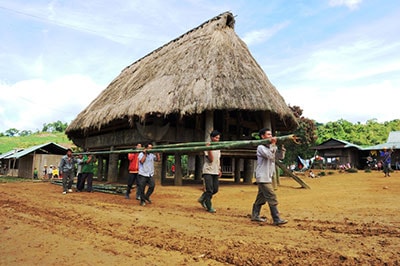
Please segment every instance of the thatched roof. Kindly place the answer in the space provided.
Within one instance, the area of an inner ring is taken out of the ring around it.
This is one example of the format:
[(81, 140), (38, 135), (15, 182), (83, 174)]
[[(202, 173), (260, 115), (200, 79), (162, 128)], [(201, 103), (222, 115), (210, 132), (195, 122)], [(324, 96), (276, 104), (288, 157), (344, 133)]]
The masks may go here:
[(152, 52), (125, 68), (97, 98), (73, 120), (67, 129), (67, 134), (76, 131), (86, 131), (97, 130), (116, 120), (125, 119), (132, 121), (134, 117), (144, 118), (149, 114), (157, 114), (165, 116), (174, 113), (185, 115), (199, 114), (207, 110), (232, 110), (269, 111), (290, 129), (297, 125), (296, 119), (282, 97), (270, 82), (265, 74), (250, 53), (247, 46), (237, 35), (234, 30), (234, 17), (229, 11), (215, 17)]

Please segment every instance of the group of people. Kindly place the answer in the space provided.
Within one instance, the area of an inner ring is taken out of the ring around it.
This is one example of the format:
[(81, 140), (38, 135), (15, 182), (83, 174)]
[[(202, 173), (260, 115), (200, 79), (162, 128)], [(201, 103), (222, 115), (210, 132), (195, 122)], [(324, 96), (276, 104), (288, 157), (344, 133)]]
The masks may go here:
[[(56, 166), (50, 165), (49, 167), (46, 165), (44, 165), (43, 174), (44, 175), (44, 179), (46, 179), (50, 180), (54, 178), (58, 178), (59, 176), (59, 170)], [(38, 179), (38, 172), (36, 168), (34, 170), (34, 179)]]
[[(268, 204), (274, 225), (282, 225), (289, 221), (280, 218), (279, 212), (277, 207), (278, 203), (277, 198), (272, 183), (273, 176), (275, 175), (275, 158), (279, 159), (283, 159), (286, 151), (282, 144), (280, 151), (277, 146), (277, 138), (272, 136), (271, 130), (267, 128), (263, 128), (259, 132), (260, 139), (269, 139), (269, 144), (262, 144), (257, 147), (257, 155), (256, 182), (258, 186), (258, 192), (252, 207), (251, 217), (251, 221), (258, 222), (266, 222), (266, 218), (260, 216), (261, 209), (263, 205)], [(128, 154), (129, 165), (128, 168), (128, 180), (125, 198), (129, 200), (133, 185), (136, 185), (136, 193), (135, 197), (139, 201), (141, 206), (152, 203), (151, 196), (155, 190), (154, 169), (154, 162), (160, 161), (160, 154), (152, 152), (153, 145), (149, 143), (142, 148), (141, 144), (136, 145), (137, 152)], [(75, 175), (75, 164), (78, 164), (78, 172), (77, 191), (83, 191), (85, 182), (87, 179), (87, 191), (92, 193), (93, 165), (96, 160), (94, 156), (90, 155), (78, 155), (78, 158), (72, 156), (72, 150), (68, 149), (67, 154), (62, 157), (59, 167), (63, 182), (63, 193), (72, 192), (73, 179)], [(210, 150), (204, 152), (204, 162), (202, 175), (204, 182), (204, 191), (198, 201), (205, 210), (210, 213), (217, 212), (212, 203), (212, 199), (219, 189), (219, 179), (222, 175), (220, 162), (221, 154), (220, 150)], [(211, 146), (211, 142), (219, 142), (221, 135), (220, 131), (214, 130), (210, 133), (210, 142), (206, 144)]]
[[(266, 222), (266, 218), (260, 216), (262, 206), (268, 203), (274, 226), (285, 224), (289, 221), (280, 218), (279, 212), (277, 207), (278, 203), (277, 198), (272, 183), (272, 179), (275, 174), (275, 158), (284, 159), (286, 149), (283, 146), (279, 151), (276, 145), (278, 139), (272, 136), (271, 130), (267, 128), (263, 128), (259, 132), (260, 139), (269, 139), (270, 143), (257, 146), (257, 157), (256, 180), (258, 187), (258, 192), (252, 208), (251, 221), (258, 222)], [(155, 189), (154, 174), (154, 162), (160, 160), (160, 154), (151, 153), (152, 146), (149, 142), (141, 152), (128, 154), (129, 164), (128, 188), (125, 197), (130, 200), (130, 194), (134, 183), (136, 182), (136, 199), (140, 201), (140, 205), (144, 206), (147, 203), (151, 203), (150, 197)], [(204, 191), (198, 200), (202, 207), (208, 212), (215, 213), (216, 211), (212, 204), (212, 199), (219, 189), (219, 179), (222, 175), (220, 161), (221, 154), (220, 150), (210, 150), (204, 152), (204, 162), (202, 175), (204, 182)], [(210, 134), (210, 141), (216, 142), (220, 141), (221, 133), (214, 129)], [(136, 149), (141, 149), (141, 145), (137, 144)], [(146, 185), (149, 189), (145, 192)], [(206, 145), (212, 145), (210, 142)]]
[(77, 165), (77, 178), (76, 191), (81, 192), (85, 189), (85, 182), (87, 182), (86, 187), (86, 192), (93, 192), (93, 186), (94, 164), (97, 160), (92, 154), (84, 155), (80, 154), (78, 157), (74, 157), (71, 149), (68, 149), (66, 154), (61, 159), (59, 166), (59, 171), (62, 178), (63, 194), (71, 193), (73, 192), (72, 188), (73, 182), (75, 175), (75, 165)]
[[(266, 222), (266, 218), (260, 216), (261, 209), (263, 205), (268, 204), (274, 225), (280, 225), (285, 224), (289, 221), (280, 218), (279, 212), (277, 207), (278, 203), (277, 198), (272, 183), (272, 179), (275, 174), (275, 158), (284, 159), (286, 149), (282, 146), (281, 151), (276, 147), (277, 138), (272, 136), (271, 130), (267, 128), (264, 128), (259, 131), (259, 135), (261, 139), (269, 139), (271, 143), (267, 144), (258, 145), (257, 152), (256, 182), (258, 186), (258, 192), (254, 203), (253, 203), (251, 215), (251, 221), (258, 222)], [(212, 197), (218, 192), (219, 184), (219, 178), (222, 174), (220, 164), (220, 160), (221, 154), (219, 150), (212, 150), (204, 152), (203, 181), (204, 179), (205, 190), (198, 200), (202, 207), (212, 214), (216, 212), (212, 205)], [(219, 142), (221, 135), (221, 133), (215, 130), (210, 133), (210, 138), (211, 142)]]

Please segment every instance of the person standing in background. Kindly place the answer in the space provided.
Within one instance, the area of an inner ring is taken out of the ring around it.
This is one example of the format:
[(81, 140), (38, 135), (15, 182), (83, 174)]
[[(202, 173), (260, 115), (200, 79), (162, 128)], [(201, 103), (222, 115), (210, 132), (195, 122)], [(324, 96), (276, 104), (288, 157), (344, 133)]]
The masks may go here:
[(48, 180), (51, 180), (53, 175), (53, 165), (50, 165), (48, 171), (47, 172)]
[(81, 154), (79, 154), (77, 160), (77, 182), (76, 191), (79, 192), (83, 191), (83, 187), (81, 187), (82, 179), (82, 171), (83, 159), (83, 155)]
[(380, 152), (380, 155), (383, 166), (383, 171), (385, 175), (385, 177), (390, 177), (391, 165), (391, 154), (393, 150), (392, 149), (388, 150), (385, 146), (383, 149), (384, 150)]
[(94, 165), (96, 161), (96, 159), (92, 154), (86, 155), (86, 153), (83, 157), (82, 162), (82, 175), (81, 182), (79, 185), (80, 190), (83, 191), (84, 189), (85, 183), (87, 179), (87, 184), (86, 191), (89, 192), (93, 192), (93, 187), (92, 185), (93, 181), (94, 169)]
[(38, 179), (38, 171), (36, 167), (34, 168), (33, 177), (34, 179)]
[(70, 194), (72, 191), (72, 187), (74, 176), (75, 165), (77, 161), (76, 160), (72, 155), (72, 151), (71, 149), (67, 149), (67, 153), (62, 158), (59, 165), (60, 175), (62, 175), (63, 193), (63, 194), (67, 194), (67, 190)]

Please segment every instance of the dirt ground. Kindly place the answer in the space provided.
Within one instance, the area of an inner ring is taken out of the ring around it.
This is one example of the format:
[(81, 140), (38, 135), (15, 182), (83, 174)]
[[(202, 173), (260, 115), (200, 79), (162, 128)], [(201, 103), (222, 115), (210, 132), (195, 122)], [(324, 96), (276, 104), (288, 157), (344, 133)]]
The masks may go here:
[(302, 177), (312, 189), (303, 189), (292, 179), (283, 177), (277, 192), (281, 216), (290, 222), (282, 227), (272, 226), (268, 207), (262, 208), (262, 216), (268, 217), (268, 222), (263, 224), (251, 222), (249, 217), (258, 186), (228, 183), (221, 184), (220, 190), (213, 200), (214, 207), (218, 210), (215, 214), (207, 213), (196, 200), (201, 195), (201, 185), (187, 185), (180, 187), (158, 185), (152, 197), (153, 203), (142, 207), (136, 199), (127, 200), (123, 196), (97, 192), (93, 193), (82, 192), (63, 195), (61, 186), (43, 182), (0, 183), (0, 221), (1, 225), (0, 248), (0, 265), (239, 265), (400, 265), (400, 173), (393, 173), (391, 177), (384, 178), (382, 172), (337, 173), (314, 179)]

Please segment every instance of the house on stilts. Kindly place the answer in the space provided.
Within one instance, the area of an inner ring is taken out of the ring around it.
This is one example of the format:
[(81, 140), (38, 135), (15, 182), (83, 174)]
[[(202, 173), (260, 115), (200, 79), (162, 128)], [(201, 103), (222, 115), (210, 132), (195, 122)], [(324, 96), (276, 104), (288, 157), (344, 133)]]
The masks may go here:
[[(214, 128), (222, 132), (222, 140), (234, 140), (251, 139), (251, 133), (256, 132), (263, 127), (270, 127), (273, 131), (290, 132), (298, 126), (296, 118), (278, 91), (271, 83), (262, 69), (254, 59), (245, 43), (234, 32), (235, 19), (232, 13), (226, 12), (213, 18), (148, 54), (127, 67), (72, 121), (66, 131), (69, 138), (79, 147), (93, 151), (112, 151), (131, 148), (137, 143), (167, 144), (200, 141), (207, 141), (209, 134)], [(245, 182), (251, 182), (254, 167), (255, 151), (253, 146), (250, 150), (245, 148), (222, 151), (222, 167), (225, 172), (230, 172), (238, 183), (242, 175)], [(123, 179), (127, 174), (128, 162), (125, 154), (108, 153), (98, 156), (98, 174), (112, 182)], [(195, 153), (185, 152), (194, 166), (194, 180), (201, 180), (203, 153)], [(167, 154), (163, 154), (161, 163), (156, 166), (156, 176), (161, 177), (161, 182), (165, 181), (167, 170)], [(174, 182), (177, 186), (183, 183), (179, 163), (177, 163)], [(169, 154), (175, 156), (175, 161), (180, 162), (181, 154)]]

